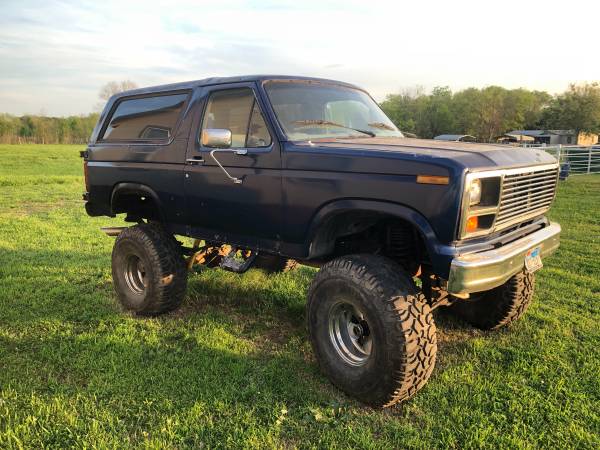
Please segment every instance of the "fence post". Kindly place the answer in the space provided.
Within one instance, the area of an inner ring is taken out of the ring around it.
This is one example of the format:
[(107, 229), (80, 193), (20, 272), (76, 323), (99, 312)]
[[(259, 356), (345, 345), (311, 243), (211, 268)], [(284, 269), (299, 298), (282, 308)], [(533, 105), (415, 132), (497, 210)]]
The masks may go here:
[(591, 162), (592, 150), (592, 146), (588, 147), (588, 163), (587, 174), (590, 174), (591, 172)]
[(558, 144), (557, 153), (557, 160), (560, 165), (561, 162), (561, 154), (562, 144)]

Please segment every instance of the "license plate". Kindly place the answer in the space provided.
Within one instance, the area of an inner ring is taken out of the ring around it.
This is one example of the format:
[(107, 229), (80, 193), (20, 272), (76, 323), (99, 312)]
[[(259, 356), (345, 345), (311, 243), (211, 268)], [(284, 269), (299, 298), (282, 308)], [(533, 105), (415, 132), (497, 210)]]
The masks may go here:
[(525, 267), (528, 272), (535, 272), (543, 266), (541, 256), (541, 247), (539, 246), (531, 249), (526, 253), (525, 258)]

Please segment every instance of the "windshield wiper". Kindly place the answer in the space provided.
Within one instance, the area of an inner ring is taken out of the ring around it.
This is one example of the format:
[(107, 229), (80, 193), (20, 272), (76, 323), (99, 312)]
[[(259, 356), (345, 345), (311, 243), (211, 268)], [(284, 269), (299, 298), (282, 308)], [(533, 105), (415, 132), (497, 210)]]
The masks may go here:
[(375, 138), (376, 134), (370, 131), (358, 129), (350, 127), (337, 123), (325, 120), (317, 119), (312, 120), (298, 120), (291, 123), (306, 126), (330, 126), (342, 128), (351, 130), (365, 134)]
[(385, 123), (381, 122), (371, 122), (373, 123), (368, 123), (367, 125), (374, 128), (384, 129), (392, 131), (396, 131), (393, 127)]

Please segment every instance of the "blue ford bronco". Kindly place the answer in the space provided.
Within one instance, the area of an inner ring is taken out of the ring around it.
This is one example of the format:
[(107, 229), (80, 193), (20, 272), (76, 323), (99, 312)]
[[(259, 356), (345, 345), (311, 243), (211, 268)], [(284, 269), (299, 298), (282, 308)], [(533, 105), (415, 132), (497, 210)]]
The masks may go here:
[(332, 80), (282, 76), (245, 76), (230, 78), (214, 78), (129, 91), (112, 96), (103, 110), (83, 157), (86, 188), (84, 199), (88, 215), (113, 217), (122, 212), (132, 227), (104, 227), (106, 234), (116, 237), (111, 261), (115, 290), (123, 308), (139, 315), (155, 315), (175, 309), (185, 297), (188, 269), (197, 264), (241, 273), (253, 266), (272, 272), (293, 269), (298, 262), (319, 268), (307, 293), (307, 326), (315, 356), (324, 374), (343, 391), (371, 405), (388, 406), (413, 396), (428, 380), (435, 364), (437, 345), (432, 311), (442, 305), (476, 327), (496, 330), (520, 318), (533, 298), (534, 273), (559, 245), (560, 226), (544, 217), (555, 197), (558, 163), (543, 150), (405, 138), (366, 91), (356, 86)]

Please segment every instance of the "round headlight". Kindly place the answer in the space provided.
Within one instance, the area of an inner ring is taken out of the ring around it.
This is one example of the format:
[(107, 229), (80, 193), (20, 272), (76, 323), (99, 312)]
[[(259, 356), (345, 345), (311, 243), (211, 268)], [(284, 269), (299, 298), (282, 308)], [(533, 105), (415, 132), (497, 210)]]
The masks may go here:
[(474, 179), (470, 181), (469, 192), (469, 202), (470, 206), (476, 205), (481, 201), (482, 185), (480, 179)]

